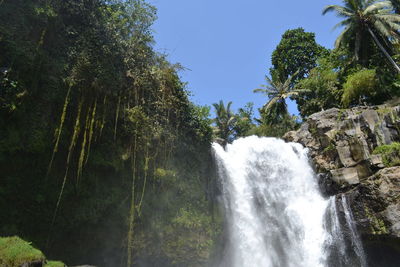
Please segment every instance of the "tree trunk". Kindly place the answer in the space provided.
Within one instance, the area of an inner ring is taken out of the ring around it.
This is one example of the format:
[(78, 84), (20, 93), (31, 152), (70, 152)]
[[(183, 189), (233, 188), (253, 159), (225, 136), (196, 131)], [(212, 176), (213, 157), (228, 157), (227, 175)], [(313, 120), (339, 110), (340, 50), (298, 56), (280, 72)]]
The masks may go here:
[(360, 53), (361, 39), (361, 35), (359, 29), (356, 33), (355, 48), (355, 59), (357, 63), (359, 63), (360, 57)]
[(397, 71), (399, 74), (400, 72), (400, 68), (396, 63), (391, 57), (379, 41), (375, 34), (373, 32), (370, 28), (369, 26), (368, 29), (368, 30), (371, 35), (378, 46), (390, 62)]

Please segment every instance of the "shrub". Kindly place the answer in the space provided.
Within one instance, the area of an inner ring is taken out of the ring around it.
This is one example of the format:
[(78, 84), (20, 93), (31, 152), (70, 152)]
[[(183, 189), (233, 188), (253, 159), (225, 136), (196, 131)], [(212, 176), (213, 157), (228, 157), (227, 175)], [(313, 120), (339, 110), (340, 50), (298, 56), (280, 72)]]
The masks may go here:
[(338, 88), (339, 83), (338, 74), (335, 70), (334, 66), (325, 58), (321, 58), (318, 62), (318, 66), (311, 70), (307, 78), (300, 80), (296, 87), (300, 89), (305, 89), (295, 98), (300, 113), (303, 118), (322, 110), (334, 107), (339, 107), (342, 94), (342, 90)]
[(379, 146), (374, 149), (373, 154), (381, 154), (383, 163), (386, 167), (390, 167), (400, 165), (400, 143), (396, 142), (394, 142), (388, 145), (383, 145)]
[(45, 258), (41, 251), (32, 247), (30, 243), (23, 240), (17, 237), (5, 237), (0, 239), (0, 266), (8, 266), (13, 267), (20, 266), (28, 262), (44, 262)]
[(352, 74), (348, 76), (346, 81), (343, 86), (343, 90), (342, 101), (343, 105), (346, 107), (353, 103), (360, 103), (363, 98), (367, 98), (375, 93), (377, 85), (376, 78), (376, 71), (371, 69), (363, 69), (359, 71)]

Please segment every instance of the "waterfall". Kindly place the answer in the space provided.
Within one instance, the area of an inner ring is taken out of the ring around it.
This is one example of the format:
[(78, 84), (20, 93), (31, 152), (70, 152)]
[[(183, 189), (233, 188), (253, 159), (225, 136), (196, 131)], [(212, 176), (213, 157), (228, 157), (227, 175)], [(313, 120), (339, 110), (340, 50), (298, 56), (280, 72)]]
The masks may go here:
[(342, 226), (339, 219), (339, 214), (337, 208), (336, 196), (334, 196), (328, 199), (328, 207), (326, 213), (326, 219), (325, 224), (326, 222), (325, 228), (330, 234), (329, 238), (325, 244), (326, 249), (330, 250), (330, 257), (329, 261), (331, 261), (331, 265), (337, 267), (351, 266), (349, 258), (346, 252), (346, 240), (343, 231)]
[(343, 209), (344, 209), (346, 223), (348, 227), (350, 234), (350, 241), (351, 239), (353, 249), (357, 257), (355, 258), (359, 259), (359, 264), (363, 267), (367, 266), (365, 258), (366, 259), (361, 240), (355, 225), (353, 215), (347, 202), (347, 199), (345, 195), (342, 195), (341, 200)]
[[(224, 205), (227, 237), (226, 246), (220, 267), (303, 267), (334, 266), (330, 264), (333, 247), (336, 247), (337, 255), (345, 256), (348, 254), (334, 198), (324, 199), (320, 194), (315, 175), (310, 165), (306, 150), (298, 143), (286, 143), (282, 140), (271, 138), (261, 138), (252, 136), (235, 140), (232, 144), (228, 144), (225, 151), (219, 144), (213, 144), (218, 171), (222, 188), (222, 201)], [(342, 266), (358, 266), (345, 264)]]

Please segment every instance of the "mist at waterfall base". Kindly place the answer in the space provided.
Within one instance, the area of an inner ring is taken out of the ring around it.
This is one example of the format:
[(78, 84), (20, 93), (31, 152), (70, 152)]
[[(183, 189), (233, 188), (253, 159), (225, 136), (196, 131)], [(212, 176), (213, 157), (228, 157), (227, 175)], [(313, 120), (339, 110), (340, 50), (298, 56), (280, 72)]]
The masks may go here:
[(222, 191), (221, 198), (225, 215), (225, 230), (223, 250), (216, 266), (223, 267), (316, 267), (367, 266), (362, 244), (357, 232), (350, 209), (344, 196), (325, 198), (320, 193), (316, 176), (309, 162), (307, 151), (302, 145), (295, 143), (286, 143), (282, 140), (273, 138), (261, 138), (252, 136), (236, 140), (224, 149), (218, 144), (214, 143), (213, 147)]

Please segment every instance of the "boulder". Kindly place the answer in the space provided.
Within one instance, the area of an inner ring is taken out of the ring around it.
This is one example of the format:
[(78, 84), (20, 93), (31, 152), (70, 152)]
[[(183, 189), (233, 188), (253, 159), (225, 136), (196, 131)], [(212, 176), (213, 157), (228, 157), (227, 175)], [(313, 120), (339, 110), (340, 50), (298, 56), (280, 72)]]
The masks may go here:
[(384, 167), (380, 156), (371, 154), (378, 145), (389, 144), (400, 139), (400, 106), (392, 107), (385, 105), (370, 107), (357, 107), (352, 109), (342, 110), (335, 108), (313, 114), (303, 123), (299, 130), (286, 133), (283, 138), (287, 141), (300, 143), (309, 149), (311, 157), (314, 161), (317, 172), (322, 173), (331, 172), (333, 180), (342, 187), (351, 186), (358, 184), (357, 180), (362, 179), (370, 175), (375, 171)]

